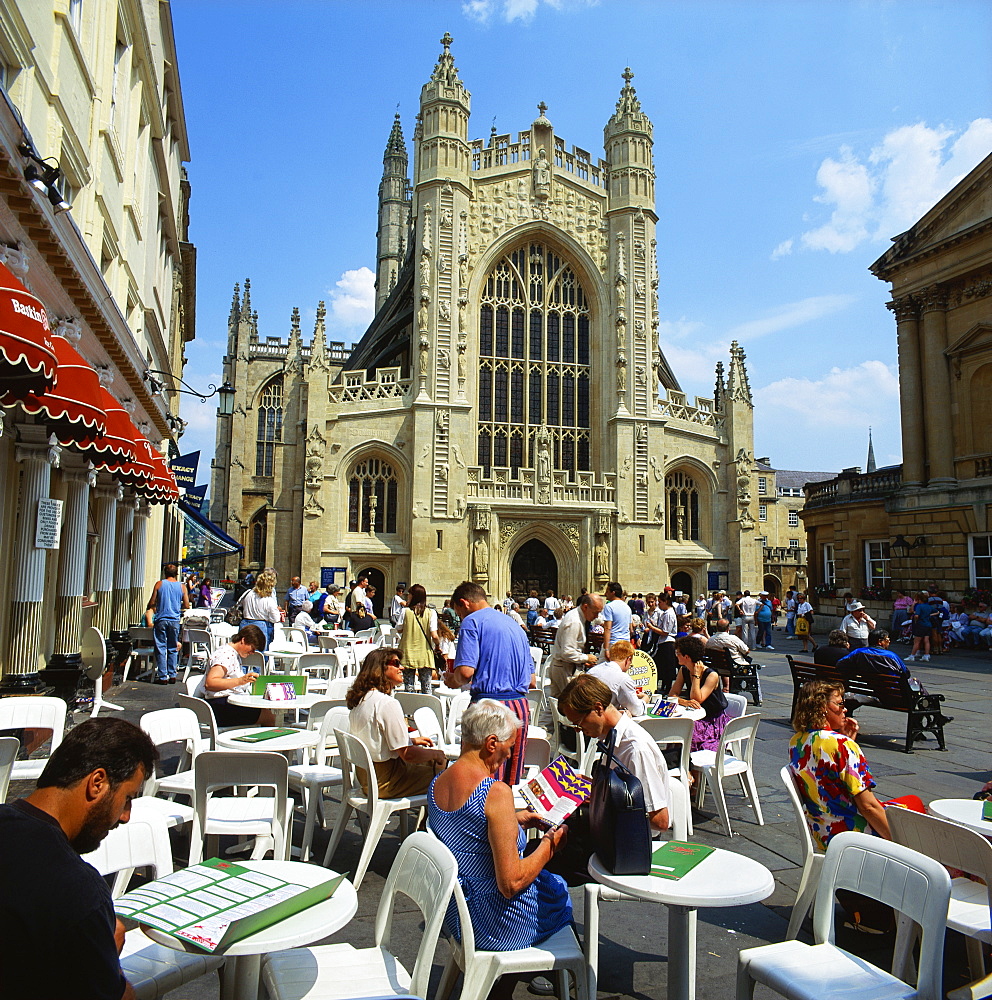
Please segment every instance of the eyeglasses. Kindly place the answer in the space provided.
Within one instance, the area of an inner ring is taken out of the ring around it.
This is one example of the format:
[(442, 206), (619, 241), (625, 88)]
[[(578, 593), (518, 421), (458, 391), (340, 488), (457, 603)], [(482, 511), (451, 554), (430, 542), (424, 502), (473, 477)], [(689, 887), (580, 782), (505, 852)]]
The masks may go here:
[(585, 720), (592, 710), (590, 710), (584, 713), (583, 713), (578, 723), (573, 723), (568, 726), (569, 729), (576, 731), (581, 731), (581, 723)]
[(396, 659), (392, 659), (394, 660), (387, 661), (387, 666), (393, 666), (397, 667), (401, 666), (401, 661)]

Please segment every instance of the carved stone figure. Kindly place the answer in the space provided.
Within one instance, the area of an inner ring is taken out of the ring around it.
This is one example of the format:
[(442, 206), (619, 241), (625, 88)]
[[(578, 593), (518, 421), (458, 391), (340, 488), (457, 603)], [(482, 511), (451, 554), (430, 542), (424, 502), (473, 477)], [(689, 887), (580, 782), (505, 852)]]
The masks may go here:
[(443, 370), (448, 370), (450, 367), (450, 356), (448, 351), (444, 349), (440, 349), (438, 352), (438, 367)]
[(467, 466), (463, 458), (459, 444), (453, 444), (453, 454), (457, 466), (461, 468), (466, 468)]
[(422, 288), (428, 288), (430, 284), (431, 271), (430, 262), (430, 253), (425, 248), (422, 252), (420, 267), (420, 279)]
[(466, 325), (467, 319), (467, 298), (463, 296), (458, 299), (458, 332), (461, 334), (467, 334), (467, 329)]
[(656, 456), (652, 455), (649, 462), (652, 469), (653, 475), (656, 482), (661, 482), (663, 478), (662, 472)]
[(610, 568), (609, 551), (606, 534), (602, 533), (596, 535), (596, 541), (594, 549), (594, 573), (597, 581), (603, 582), (609, 579)]
[(752, 516), (747, 508), (746, 508), (741, 511), (740, 520), (741, 530), (747, 531), (748, 530), (753, 530), (754, 526), (754, 521)]
[(416, 465), (421, 468), (425, 467), (428, 458), (429, 458), (431, 450), (431, 446), (429, 443), (424, 445), (419, 459)]
[(453, 516), (460, 521), (464, 516), (466, 505), (464, 496), (458, 495), (455, 499), (454, 511)]
[(473, 544), (473, 574), (476, 580), (484, 580), (488, 579), (489, 555), (488, 540), (485, 533), (480, 532), (477, 536)]
[(428, 354), (430, 345), (428, 340), (425, 336), (421, 336), (419, 340), (419, 368), (421, 376), (426, 376), (428, 371)]
[(466, 377), (466, 368), (467, 362), (466, 355), (467, 345), (464, 338), (460, 338), (457, 347), (458, 356), (457, 361), (458, 368), (457, 369), (458, 378), (463, 381)]
[(445, 322), (450, 321), (450, 306), (447, 300), (441, 299), (438, 304), (439, 318)]
[(681, 542), (685, 541), (686, 508), (681, 505), (675, 506), (675, 529), (677, 541)]
[(445, 273), (448, 267), (447, 258), (445, 254), (439, 254), (437, 264), (437, 268), (440, 273)]
[(460, 288), (467, 288), (468, 272), (468, 255), (463, 253), (459, 256), (458, 267), (458, 280)]
[(542, 425), (537, 436), (537, 474), (539, 482), (548, 482), (551, 477), (551, 460), (550, 435), (546, 426)]
[(543, 200), (549, 198), (551, 187), (551, 166), (545, 148), (541, 146), (534, 167), (534, 185), (536, 197)]
[(374, 537), (376, 529), (376, 517), (378, 500), (377, 496), (374, 492), (369, 495), (368, 501), (369, 515), (369, 535)]
[(616, 365), (617, 377), (616, 375), (618, 393), (623, 393), (626, 389), (626, 359), (624, 355), (618, 355)]
[(449, 208), (446, 207), (441, 209), (440, 220), (440, 226), (443, 228), (450, 228), (452, 225), (452, 214)]
[(658, 502), (654, 510), (654, 520), (657, 522), (662, 523), (664, 519), (664, 513), (662, 503)]

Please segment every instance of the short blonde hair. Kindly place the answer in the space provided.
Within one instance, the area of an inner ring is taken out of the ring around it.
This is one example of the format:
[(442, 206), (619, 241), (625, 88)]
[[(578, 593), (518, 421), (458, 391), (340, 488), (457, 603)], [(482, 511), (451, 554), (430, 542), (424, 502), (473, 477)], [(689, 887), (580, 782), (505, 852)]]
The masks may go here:
[(263, 598), (271, 596), (277, 584), (277, 578), (275, 572), (270, 569), (265, 569), (257, 576), (254, 589), (258, 596)]

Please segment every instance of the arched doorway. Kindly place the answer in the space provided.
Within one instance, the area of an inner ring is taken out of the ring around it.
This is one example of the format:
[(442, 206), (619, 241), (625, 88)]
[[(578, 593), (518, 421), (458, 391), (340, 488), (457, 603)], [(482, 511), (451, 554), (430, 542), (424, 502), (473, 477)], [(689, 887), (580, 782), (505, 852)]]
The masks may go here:
[(684, 594), (691, 597), (693, 594), (693, 582), (689, 573), (683, 571), (672, 574), (671, 585), (675, 593), (680, 591)]
[(781, 590), (781, 583), (776, 576), (768, 575), (764, 576), (763, 588), (771, 595), (776, 596), (780, 596)]
[(512, 593), (517, 597), (526, 597), (530, 590), (536, 590), (542, 596), (550, 589), (558, 590), (558, 566), (556, 558), (549, 547), (543, 542), (537, 539), (531, 539), (520, 547), (513, 558), (510, 574)]
[(379, 570), (372, 567), (361, 570), (361, 574), (368, 576), (368, 586), (375, 587), (376, 593), (371, 597), (374, 613), (377, 619), (383, 617), (385, 593), (385, 578), (383, 573)]

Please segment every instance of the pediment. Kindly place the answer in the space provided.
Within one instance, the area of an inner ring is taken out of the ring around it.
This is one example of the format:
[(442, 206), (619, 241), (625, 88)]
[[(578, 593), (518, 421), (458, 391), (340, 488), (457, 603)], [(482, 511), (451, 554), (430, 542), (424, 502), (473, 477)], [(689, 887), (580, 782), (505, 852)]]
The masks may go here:
[(984, 323), (977, 323), (949, 345), (945, 352), (948, 357), (952, 357), (987, 351), (992, 353), (992, 324)]

